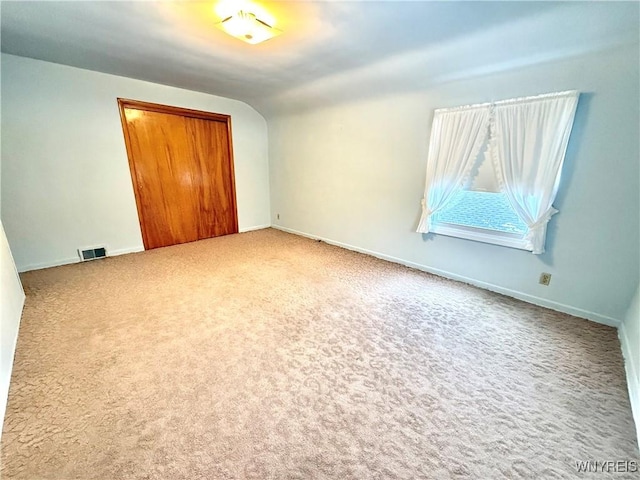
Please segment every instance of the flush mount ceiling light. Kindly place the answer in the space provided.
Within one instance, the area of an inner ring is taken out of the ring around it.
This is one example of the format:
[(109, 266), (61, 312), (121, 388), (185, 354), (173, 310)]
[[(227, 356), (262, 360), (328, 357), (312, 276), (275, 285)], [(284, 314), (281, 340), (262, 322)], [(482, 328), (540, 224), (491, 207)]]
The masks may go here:
[(221, 21), (216, 26), (232, 36), (251, 44), (257, 44), (279, 35), (282, 31), (274, 27), (266, 20), (258, 18), (255, 13), (245, 10), (240, 10), (228, 16)]

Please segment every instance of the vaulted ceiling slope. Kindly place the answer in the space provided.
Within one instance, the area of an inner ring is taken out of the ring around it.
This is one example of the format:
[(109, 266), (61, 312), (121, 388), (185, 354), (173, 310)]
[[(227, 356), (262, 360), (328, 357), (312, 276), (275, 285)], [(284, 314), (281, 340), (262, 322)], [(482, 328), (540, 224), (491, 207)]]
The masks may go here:
[(424, 88), (437, 83), (486, 74), (638, 42), (639, 32), (639, 9), (638, 2), (476, 2), (327, 1), (259, 2), (275, 15), (284, 34), (260, 45), (248, 45), (228, 36), (213, 26), (218, 21), (211, 2), (131, 2), (1, 1), (1, 48), (7, 53), (204, 92), (241, 100), (267, 115), (298, 108), (306, 108), (354, 95), (374, 94), (381, 91)]

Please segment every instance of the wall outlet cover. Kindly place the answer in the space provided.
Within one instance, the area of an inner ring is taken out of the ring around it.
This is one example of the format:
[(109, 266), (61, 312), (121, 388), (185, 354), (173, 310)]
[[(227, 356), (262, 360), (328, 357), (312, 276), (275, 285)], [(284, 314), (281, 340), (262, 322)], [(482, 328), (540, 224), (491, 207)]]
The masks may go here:
[(549, 273), (543, 273), (540, 275), (539, 282), (542, 285), (548, 286), (550, 283), (551, 278), (551, 274)]

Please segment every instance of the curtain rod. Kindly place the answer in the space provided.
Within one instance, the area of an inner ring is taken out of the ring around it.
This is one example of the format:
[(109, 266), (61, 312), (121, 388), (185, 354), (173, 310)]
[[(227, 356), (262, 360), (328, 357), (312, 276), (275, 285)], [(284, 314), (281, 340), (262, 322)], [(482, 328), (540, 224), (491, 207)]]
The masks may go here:
[(575, 90), (571, 90), (569, 91), (557, 92), (524, 97), (520, 97), (498, 101), (454, 107), (435, 109), (434, 113), (437, 112), (442, 113), (470, 109), (486, 108), (488, 107), (512, 104), (523, 102), (528, 102), (547, 99), (551, 98), (555, 98), (575, 96), (575, 97), (579, 96), (579, 91)]

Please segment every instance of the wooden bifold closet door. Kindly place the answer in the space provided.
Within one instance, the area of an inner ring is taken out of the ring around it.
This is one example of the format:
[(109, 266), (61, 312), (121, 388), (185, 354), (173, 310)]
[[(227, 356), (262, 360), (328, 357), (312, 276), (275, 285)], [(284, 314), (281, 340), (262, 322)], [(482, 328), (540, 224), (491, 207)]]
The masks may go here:
[(140, 223), (145, 249), (149, 249), (193, 241), (238, 232), (230, 124), (230, 116), (122, 99), (118, 100)]

